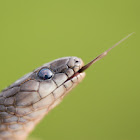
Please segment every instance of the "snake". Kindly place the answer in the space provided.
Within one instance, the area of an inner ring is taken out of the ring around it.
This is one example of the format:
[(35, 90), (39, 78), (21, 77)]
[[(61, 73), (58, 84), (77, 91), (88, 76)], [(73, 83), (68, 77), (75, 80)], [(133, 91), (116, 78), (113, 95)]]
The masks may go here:
[(94, 59), (92, 61), (85, 65), (82, 59), (74, 56), (70, 57), (63, 57), (47, 63), (39, 67), (32, 72), (27, 74), (15, 82), (5, 89), (1, 91), (0, 96), (0, 140), (25, 140), (29, 134), (35, 127), (48, 113), (51, 110), (59, 104), (67, 94), (83, 80), (85, 76), (85, 70), (91, 66), (94, 63), (102, 58), (107, 55), (110, 50), (115, 47), (131, 35), (131, 33), (106, 51), (101, 54)]

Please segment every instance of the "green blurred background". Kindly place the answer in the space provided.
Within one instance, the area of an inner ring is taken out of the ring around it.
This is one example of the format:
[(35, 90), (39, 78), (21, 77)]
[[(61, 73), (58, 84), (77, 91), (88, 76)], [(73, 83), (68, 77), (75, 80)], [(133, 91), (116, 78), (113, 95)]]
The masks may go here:
[(1, 69), (0, 74), (1, 80), (0, 89), (3, 89), (25, 74), (31, 71), (42, 64), (61, 57), (68, 56), (77, 56), (82, 58), (85, 64), (107, 49), (131, 32), (137, 32), (132, 36), (116, 48), (106, 57), (95, 64), (90, 69), (86, 71), (87, 75), (83, 82), (66, 97), (61, 104), (49, 113), (30, 135), (29, 139), (48, 140), (140, 140), (140, 73), (140, 54), (139, 56), (140, 48), (140, 1), (136, 0), (80, 0), (55, 0), (51, 1), (45, 0), (0, 0), (0, 59)]

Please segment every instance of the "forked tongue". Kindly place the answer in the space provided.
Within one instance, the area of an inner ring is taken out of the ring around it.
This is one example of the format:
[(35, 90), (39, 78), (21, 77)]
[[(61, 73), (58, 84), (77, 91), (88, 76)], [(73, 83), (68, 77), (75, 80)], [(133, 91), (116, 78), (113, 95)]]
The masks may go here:
[(133, 34), (134, 34), (134, 32), (130, 34), (125, 37), (114, 45), (110, 48), (98, 56), (90, 62), (81, 68), (78, 72), (80, 73), (84, 71), (93, 64), (97, 61), (101, 59), (108, 54), (108, 52), (117, 46), (124, 41)]

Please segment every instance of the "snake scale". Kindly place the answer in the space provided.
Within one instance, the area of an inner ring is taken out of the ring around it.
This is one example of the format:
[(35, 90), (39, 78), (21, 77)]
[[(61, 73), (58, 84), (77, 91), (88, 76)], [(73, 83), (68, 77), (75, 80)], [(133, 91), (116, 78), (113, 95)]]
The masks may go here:
[(29, 134), (46, 114), (57, 105), (61, 102), (65, 95), (70, 91), (84, 79), (85, 75), (84, 70), (94, 63), (99, 60), (106, 55), (113, 48), (130, 36), (132, 33), (126, 37), (114, 45), (114, 46), (103, 53), (84, 66), (82, 59), (75, 57), (65, 57), (57, 59), (51, 62), (47, 63), (40, 67), (36, 69), (32, 72), (26, 75), (5, 89), (0, 93), (0, 140), (25, 140)]

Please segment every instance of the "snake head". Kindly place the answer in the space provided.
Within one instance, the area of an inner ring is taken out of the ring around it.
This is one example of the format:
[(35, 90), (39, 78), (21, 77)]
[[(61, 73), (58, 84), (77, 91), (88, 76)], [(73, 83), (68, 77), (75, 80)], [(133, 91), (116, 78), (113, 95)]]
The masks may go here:
[(43, 98), (51, 94), (54, 98), (54, 102), (56, 100), (60, 100), (71, 90), (80, 82), (81, 82), (85, 75), (85, 73), (84, 72), (80, 73), (79, 70), (83, 67), (84, 63), (83, 62), (80, 58), (74, 57), (62, 57), (64, 58), (57, 59), (51, 62), (45, 64), (37, 69), (33, 72), (32, 78), (39, 82), (39, 87), (38, 91), (41, 97), (42, 98)]
[[(78, 71), (83, 67), (83, 62), (80, 58), (74, 57), (65, 57), (63, 58), (57, 59), (51, 62), (47, 63), (21, 78), (4, 90), (2, 92), (0, 95), (0, 105), (4, 108), (3, 112), (0, 112), (0, 120), (3, 120), (4, 125), (9, 125), (10, 132), (8, 131), (12, 136), (14, 133), (14, 139), (18, 139), (22, 136), (24, 139), (27, 135), (34, 127), (43, 117), (45, 115), (53, 108), (60, 103), (65, 95), (71, 90), (80, 82), (81, 82), (85, 75), (84, 71), (83, 73)], [(26, 130), (26, 132), (22, 129), (22, 128)], [(4, 124), (7, 123), (8, 121), (8, 124)]]
[(38, 86), (37, 90), (41, 98), (43, 98), (49, 95), (50, 96), (51, 94), (54, 99), (54, 101), (57, 100), (61, 100), (66, 94), (67, 93), (80, 82), (81, 82), (85, 75), (85, 74), (83, 71), (82, 73), (78, 72), (83, 66), (84, 65), (83, 61), (79, 58), (75, 57), (66, 57), (58, 59), (57, 59), (51, 62), (47, 63), (40, 67), (36, 69), (31, 77), (31, 79), (35, 80), (35, 81), (39, 82), (39, 86)]
[(40, 115), (44, 114), (57, 105), (69, 91), (73, 89), (78, 83), (82, 81), (85, 75), (84, 71), (83, 73), (78, 71), (84, 66), (83, 62), (80, 58), (74, 57), (64, 57), (45, 64), (37, 69), (18, 80), (13, 84), (2, 92), (0, 104), (4, 103), (5, 106), (7, 106), (7, 112), (21, 116), (30, 117), (34, 119), (39, 118), (38, 115)]

